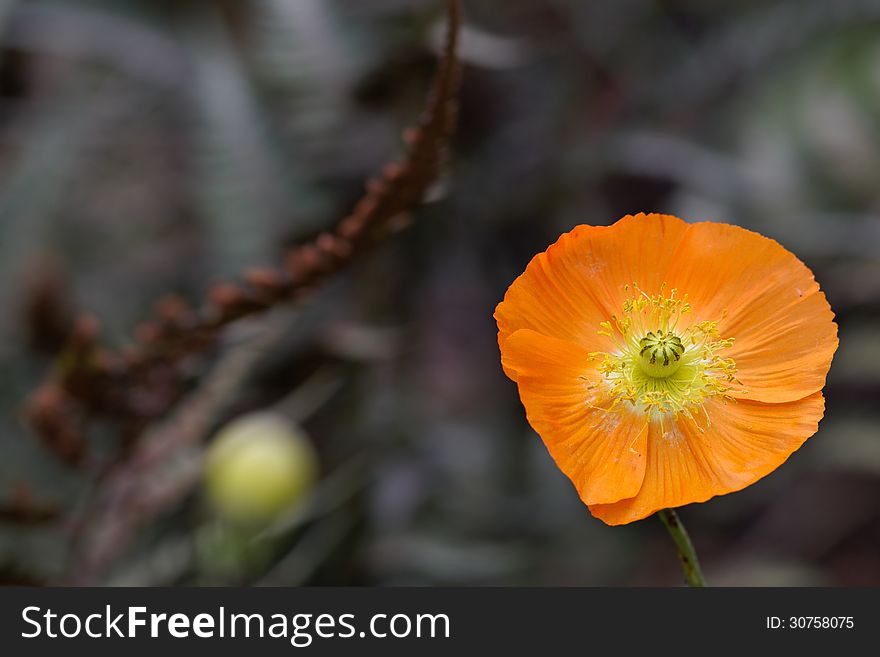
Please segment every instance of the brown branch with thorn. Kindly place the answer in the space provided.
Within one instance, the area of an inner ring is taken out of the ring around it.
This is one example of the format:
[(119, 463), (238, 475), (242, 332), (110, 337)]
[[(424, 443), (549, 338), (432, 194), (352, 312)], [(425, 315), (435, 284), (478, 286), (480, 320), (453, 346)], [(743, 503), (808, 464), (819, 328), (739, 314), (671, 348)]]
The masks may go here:
[(149, 424), (164, 416), (185, 392), (179, 371), (180, 363), (213, 347), (224, 328), (239, 319), (261, 313), (281, 303), (300, 300), (314, 291), (326, 278), (339, 271), (394, 229), (396, 220), (416, 207), (441, 172), (447, 156), (447, 144), (456, 122), (460, 66), (456, 55), (461, 14), (461, 0), (448, 0), (448, 33), (426, 110), (417, 127), (405, 131), (406, 155), (399, 161), (386, 166), (380, 176), (368, 182), (365, 195), (335, 227), (309, 243), (290, 249), (280, 266), (249, 270), (239, 281), (216, 285), (209, 291), (206, 302), (196, 309), (177, 297), (163, 298), (156, 306), (153, 318), (139, 326), (131, 346), (117, 353), (99, 346), (97, 320), (84, 316), (77, 321), (48, 380), (33, 393), (26, 407), (26, 417), (43, 444), (64, 462), (78, 467), (88, 462), (86, 431), (89, 420), (98, 416), (117, 425), (123, 446), (132, 447)]

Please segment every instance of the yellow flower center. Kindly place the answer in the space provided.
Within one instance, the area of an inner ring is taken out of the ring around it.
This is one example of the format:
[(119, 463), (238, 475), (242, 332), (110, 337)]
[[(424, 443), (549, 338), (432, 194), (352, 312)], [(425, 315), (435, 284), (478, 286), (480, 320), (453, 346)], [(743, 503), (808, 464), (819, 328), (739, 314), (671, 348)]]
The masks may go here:
[(728, 397), (727, 393), (737, 382), (735, 361), (717, 354), (733, 344), (733, 338), (720, 338), (716, 322), (702, 321), (680, 328), (681, 319), (693, 311), (686, 296), (677, 299), (677, 290), (673, 289), (666, 296), (664, 283), (658, 294), (650, 296), (634, 284), (624, 288), (636, 294), (624, 302), (622, 314), (602, 323), (599, 333), (610, 337), (615, 342), (615, 349), (609, 352), (593, 352), (590, 357), (600, 361), (599, 367), (602, 377), (590, 387), (601, 392), (609, 403), (603, 410), (610, 410), (625, 402), (648, 415), (661, 417), (682, 414), (693, 419), (695, 411), (701, 408), (706, 399), (719, 395)]

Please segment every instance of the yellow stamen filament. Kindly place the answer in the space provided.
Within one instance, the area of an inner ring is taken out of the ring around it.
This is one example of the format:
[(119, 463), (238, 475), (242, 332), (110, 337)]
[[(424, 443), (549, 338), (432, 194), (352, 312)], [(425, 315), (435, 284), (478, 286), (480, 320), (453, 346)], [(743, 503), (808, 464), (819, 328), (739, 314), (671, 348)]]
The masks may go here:
[(611, 338), (616, 346), (611, 352), (593, 352), (590, 358), (601, 361), (598, 367), (603, 376), (590, 387), (601, 394), (603, 411), (615, 409), (622, 403), (628, 403), (652, 418), (676, 417), (680, 414), (696, 421), (694, 413), (702, 411), (704, 402), (710, 397), (719, 396), (729, 400), (728, 392), (737, 384), (735, 361), (717, 354), (733, 345), (733, 338), (720, 338), (716, 322), (703, 321), (679, 328), (682, 318), (692, 311), (687, 295), (677, 299), (677, 290), (673, 289), (666, 295), (666, 284), (662, 285), (658, 294), (650, 296), (635, 283), (624, 288), (636, 294), (624, 302), (622, 315), (601, 323), (599, 333)]

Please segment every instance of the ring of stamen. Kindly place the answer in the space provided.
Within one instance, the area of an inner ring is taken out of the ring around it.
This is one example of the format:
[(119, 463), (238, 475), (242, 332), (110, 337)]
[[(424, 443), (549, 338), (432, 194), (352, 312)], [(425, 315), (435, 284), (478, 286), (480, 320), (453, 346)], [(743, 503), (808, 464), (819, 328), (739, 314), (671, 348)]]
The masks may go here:
[(623, 314), (601, 323), (599, 333), (612, 339), (615, 345), (613, 351), (592, 353), (591, 358), (599, 361), (601, 378), (589, 387), (599, 392), (603, 410), (611, 410), (625, 402), (652, 417), (681, 414), (693, 419), (708, 398), (720, 395), (729, 400), (728, 392), (737, 384), (735, 361), (717, 354), (733, 344), (733, 338), (721, 338), (716, 322), (697, 322), (680, 329), (681, 318), (693, 311), (686, 295), (677, 299), (677, 290), (673, 289), (666, 295), (666, 285), (661, 285), (659, 294), (649, 295), (635, 284), (624, 288), (636, 292), (623, 303)]

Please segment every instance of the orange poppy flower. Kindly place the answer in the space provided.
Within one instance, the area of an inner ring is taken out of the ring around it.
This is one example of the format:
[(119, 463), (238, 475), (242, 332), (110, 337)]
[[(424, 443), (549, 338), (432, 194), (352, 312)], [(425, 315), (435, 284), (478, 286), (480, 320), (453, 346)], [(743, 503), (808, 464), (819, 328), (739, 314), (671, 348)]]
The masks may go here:
[(833, 313), (810, 270), (777, 242), (736, 226), (709, 222), (690, 224), (666, 214), (627, 216), (609, 227), (578, 226), (536, 257), (510, 287), (495, 313), (504, 372), (516, 382), (529, 420), (561, 470), (569, 477), (592, 514), (610, 525), (630, 523), (664, 508), (681, 506), (742, 489), (773, 471), (816, 432), (825, 407), (822, 389), (838, 342)]

